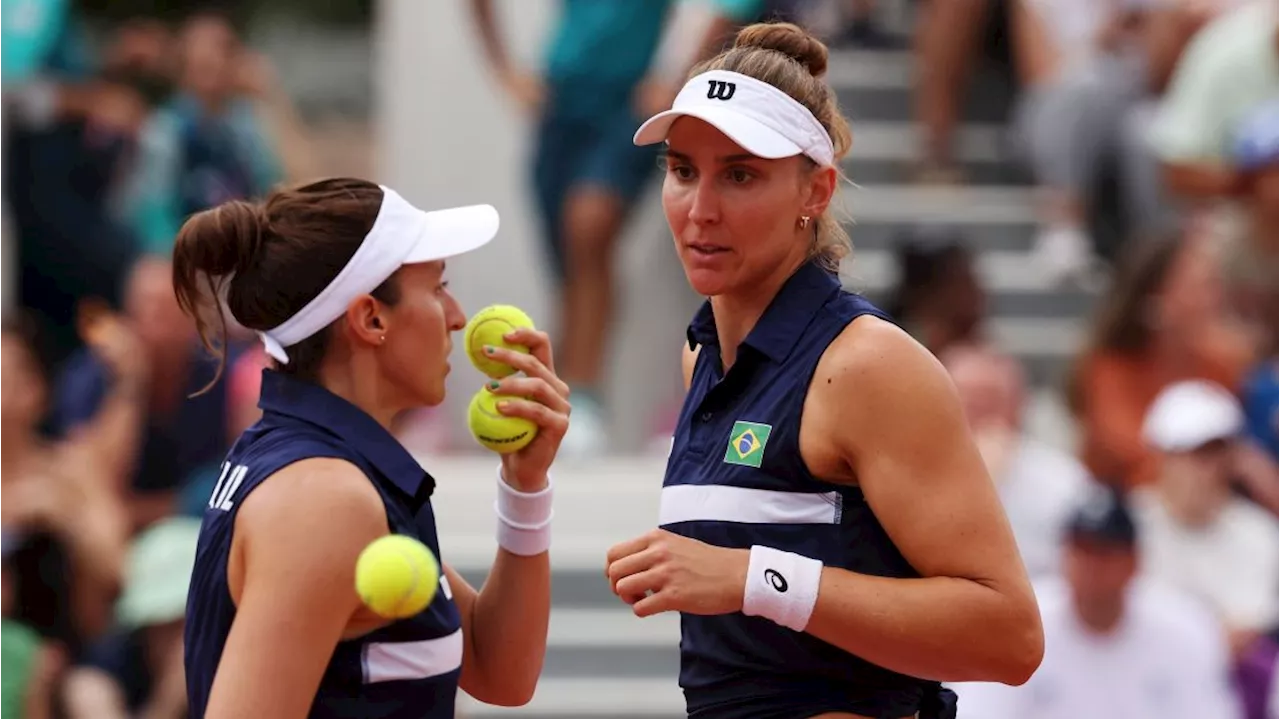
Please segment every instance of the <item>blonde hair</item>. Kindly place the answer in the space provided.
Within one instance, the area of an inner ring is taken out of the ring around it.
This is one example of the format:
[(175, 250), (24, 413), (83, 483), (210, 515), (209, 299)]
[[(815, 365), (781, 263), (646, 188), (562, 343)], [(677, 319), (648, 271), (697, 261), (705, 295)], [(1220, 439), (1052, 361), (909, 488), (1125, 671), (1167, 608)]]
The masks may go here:
[[(693, 68), (689, 77), (711, 70), (722, 70), (740, 73), (772, 85), (790, 96), (810, 111), (828, 133), (833, 143), (837, 164), (848, 152), (852, 143), (851, 127), (840, 110), (834, 93), (823, 78), (828, 66), (828, 50), (825, 44), (800, 27), (790, 23), (756, 23), (743, 28), (737, 35), (732, 47)], [(817, 220), (811, 256), (833, 271), (838, 269), (840, 261), (852, 251), (851, 240), (837, 212), (834, 200)], [(845, 179), (837, 166), (838, 178)]]

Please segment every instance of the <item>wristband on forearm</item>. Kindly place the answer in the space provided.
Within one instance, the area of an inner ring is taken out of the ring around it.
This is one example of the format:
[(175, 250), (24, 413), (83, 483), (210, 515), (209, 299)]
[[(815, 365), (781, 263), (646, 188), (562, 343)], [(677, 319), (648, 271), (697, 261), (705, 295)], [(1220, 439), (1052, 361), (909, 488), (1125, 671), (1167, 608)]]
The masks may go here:
[(518, 556), (533, 556), (548, 551), (550, 545), (553, 490), (549, 480), (548, 486), (536, 492), (522, 492), (513, 488), (504, 481), (499, 470), (498, 483), (498, 496), (494, 506), (498, 521), (497, 540), (500, 547)]
[(760, 545), (751, 547), (743, 605), (743, 613), (749, 616), (760, 616), (798, 632), (805, 630), (816, 604), (823, 567), (822, 561)]

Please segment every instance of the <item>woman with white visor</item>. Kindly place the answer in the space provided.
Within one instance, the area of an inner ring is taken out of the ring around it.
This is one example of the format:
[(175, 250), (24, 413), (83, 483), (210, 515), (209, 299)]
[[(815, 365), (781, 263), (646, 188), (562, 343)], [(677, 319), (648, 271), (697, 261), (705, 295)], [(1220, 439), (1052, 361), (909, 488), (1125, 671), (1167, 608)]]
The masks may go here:
[[(487, 704), (516, 705), (529, 701), (541, 670), (549, 618), (550, 465), (568, 424), (568, 387), (555, 375), (548, 338), (541, 332), (522, 330), (509, 338), (530, 348), (528, 355), (496, 349), (490, 355), (521, 370), (491, 391), (512, 396), (499, 411), (532, 420), (542, 429), (526, 449), (503, 456), (496, 484), (498, 553), (482, 590), (474, 590), (443, 560), (430, 499), (436, 482), (387, 430), (398, 412), (443, 401), (452, 333), (464, 327), (465, 316), (444, 281), (446, 259), (482, 246), (498, 233), (498, 213), (488, 205), (422, 212), (390, 189), (357, 179), (332, 179), (274, 193), (259, 205), (235, 201), (191, 217), (180, 232), (174, 252), (174, 286), (183, 309), (194, 316), (207, 345), (225, 340), (224, 304), (239, 323), (259, 332), (273, 363), (262, 375), (261, 420), (243, 433), (231, 450), (203, 518), (186, 619), (185, 656), (190, 715), (194, 719), (292, 718), (453, 719), (458, 687)], [(355, 591), (355, 563), (364, 546), (389, 532), (417, 537), (442, 560), (444, 571), (432, 603), (417, 615), (388, 622), (364, 607)], [(211, 332), (210, 315), (223, 332)]]
[(660, 528), (610, 549), (606, 569), (615, 593), (643, 617), (666, 611), (681, 612), (681, 683), (689, 716), (721, 719), (823, 717), (947, 717), (955, 714), (956, 697), (939, 683), (968, 680), (1022, 684), (1041, 662), (1043, 640), (1037, 605), (996, 493), (968, 431), (956, 394), (939, 362), (865, 299), (843, 290), (836, 269), (849, 248), (847, 235), (829, 212), (839, 176), (835, 163), (850, 147), (850, 130), (824, 80), (826, 46), (793, 24), (758, 24), (741, 30), (733, 47), (696, 69), (670, 109), (648, 120), (635, 135), (637, 144), (667, 142), (662, 204), (690, 285), (708, 299), (688, 327), (683, 357), (687, 392), (662, 488)]

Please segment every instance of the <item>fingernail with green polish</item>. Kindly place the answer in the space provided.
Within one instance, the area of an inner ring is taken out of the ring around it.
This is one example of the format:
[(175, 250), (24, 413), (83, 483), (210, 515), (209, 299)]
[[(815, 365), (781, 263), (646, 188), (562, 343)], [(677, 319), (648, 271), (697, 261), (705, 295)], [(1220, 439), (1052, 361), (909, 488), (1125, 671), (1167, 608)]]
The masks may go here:
[(500, 384), (498, 381), (490, 381), (487, 386), (491, 391), (495, 391), (499, 388)]

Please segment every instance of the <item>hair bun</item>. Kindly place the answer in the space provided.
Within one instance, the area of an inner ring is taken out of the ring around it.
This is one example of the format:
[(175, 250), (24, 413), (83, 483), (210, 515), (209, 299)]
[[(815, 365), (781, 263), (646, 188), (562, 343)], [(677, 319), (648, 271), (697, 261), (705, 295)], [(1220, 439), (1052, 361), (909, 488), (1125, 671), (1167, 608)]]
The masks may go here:
[(774, 51), (787, 56), (804, 66), (813, 77), (820, 77), (826, 72), (828, 65), (828, 48), (823, 42), (804, 29), (793, 23), (755, 23), (744, 28), (737, 34), (734, 44), (734, 48), (760, 48)]
[(253, 266), (264, 243), (264, 218), (262, 210), (253, 203), (236, 200), (202, 211), (188, 218), (179, 232), (174, 251), (176, 261), (180, 256), (185, 264), (212, 278), (223, 278), (246, 271)]

